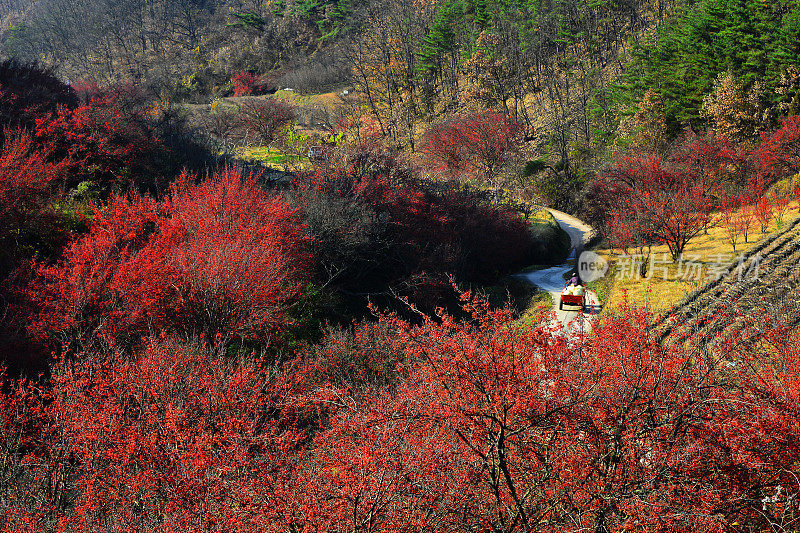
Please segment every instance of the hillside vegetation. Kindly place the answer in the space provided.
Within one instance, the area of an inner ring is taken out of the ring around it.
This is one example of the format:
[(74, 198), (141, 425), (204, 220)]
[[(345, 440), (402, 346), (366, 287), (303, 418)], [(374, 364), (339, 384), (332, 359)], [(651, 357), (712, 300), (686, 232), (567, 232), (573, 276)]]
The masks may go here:
[[(0, 532), (270, 532), (281, 533), (648, 532), (736, 533), (800, 531), (800, 113), (800, 0), (418, 0), (0, 0), (0, 227)], [(553, 301), (513, 274), (550, 265), (557, 281), (571, 243), (547, 207), (568, 210), (596, 227), (599, 251), (614, 264), (606, 277), (592, 282), (606, 307), (581, 334), (547, 316)]]

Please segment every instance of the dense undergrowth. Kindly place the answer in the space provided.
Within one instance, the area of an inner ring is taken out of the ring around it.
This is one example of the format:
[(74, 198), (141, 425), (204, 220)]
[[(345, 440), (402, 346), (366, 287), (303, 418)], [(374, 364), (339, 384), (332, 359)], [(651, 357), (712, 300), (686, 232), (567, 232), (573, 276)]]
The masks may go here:
[(94, 531), (109, 528), (160, 531), (188, 531), (224, 528), (237, 531), (460, 531), (464, 530), (739, 531), (790, 525), (796, 518), (798, 417), (796, 371), (798, 354), (796, 333), (771, 328), (757, 344), (725, 344), (724, 359), (738, 363), (723, 370), (711, 368), (693, 351), (663, 348), (649, 336), (648, 315), (630, 308), (601, 322), (591, 337), (570, 339), (541, 325), (521, 328), (506, 311), (491, 311), (484, 303), (462, 295), (471, 321), (458, 321), (444, 314), (416, 325), (383, 313), (378, 322), (362, 322), (349, 331), (334, 331), (280, 367), (257, 355), (230, 360), (203, 339), (184, 341), (160, 334), (126, 356), (115, 349), (79, 352), (55, 361), (47, 388), (31, 382), (9, 382), (2, 395), (3, 484), (0, 505), (7, 531)]
[(129, 350), (152, 330), (188, 337), (198, 335), (233, 346), (279, 351), (318, 337), (325, 322), (344, 324), (368, 314), (368, 302), (407, 311), (404, 298), (428, 313), (441, 306), (458, 309), (449, 287), (453, 280), (464, 286), (490, 286), (531, 262), (559, 261), (566, 251), (552, 227), (530, 226), (518, 206), (495, 199), (483, 190), (427, 180), (417, 168), (378, 143), (353, 143), (336, 151), (336, 158), (286, 181), (269, 183), (257, 170), (252, 174), (211, 156), (196, 174), (192, 172), (196, 151), (171, 143), (164, 130), (170, 112), (144, 100), (133, 86), (102, 88), (92, 83), (73, 89), (39, 68), (10, 62), (2, 67), (10, 74), (3, 82), (0, 104), (7, 122), (1, 151), (3, 239), (4, 358), (17, 372), (28, 368), (34, 375), (45, 368), (50, 351), (103, 346)]
[[(0, 296), (0, 350), (4, 371), (0, 393), (0, 527), (5, 531), (753, 531), (798, 529), (799, 317), (794, 298), (798, 242), (793, 233), (762, 242), (770, 284), (724, 278), (668, 318), (654, 319), (646, 309), (621, 305), (595, 322), (590, 335), (569, 334), (543, 316), (516, 318), (532, 293), (506, 278), (526, 266), (561, 262), (569, 246), (565, 232), (531, 216), (531, 204), (543, 200), (585, 211), (614, 248), (649, 259), (655, 246), (673, 261), (683, 261), (695, 238), (712, 230), (735, 250), (762, 226), (783, 224), (792, 197), (800, 194), (800, 119), (794, 113), (794, 2), (697, 1), (668, 18), (662, 1), (639, 7), (612, 2), (269, 2), (220, 14), (210, 1), (161, 18), (181, 22), (143, 37), (134, 48), (117, 46), (174, 4), (155, 1), (95, 22), (108, 54), (62, 57), (61, 72), (102, 73), (118, 83), (76, 82), (70, 87), (45, 69), (11, 60), (0, 65)], [(326, 117), (269, 94), (278, 87), (290, 47), (314, 38), (307, 55), (340, 49), (353, 86)], [(247, 147), (298, 162), (294, 174), (261, 173), (221, 152)], [(18, 48), (37, 43), (56, 54), (45, 24), (56, 11), (45, 10), (9, 37)], [(187, 112), (169, 101), (232, 92), (234, 98)], [(677, 50), (687, 35), (724, 43), (723, 49)], [(631, 49), (641, 76), (618, 88)], [(206, 31), (227, 21), (234, 48)], [(649, 31), (659, 38), (628, 48), (619, 36), (641, 39)], [(163, 67), (189, 68), (176, 86)], [(67, 5), (72, 21), (94, 3)], [(302, 113), (318, 131), (299, 130)], [(79, 37), (70, 28), (58, 37), (72, 42)], [(95, 48), (83, 40), (69, 51)]]

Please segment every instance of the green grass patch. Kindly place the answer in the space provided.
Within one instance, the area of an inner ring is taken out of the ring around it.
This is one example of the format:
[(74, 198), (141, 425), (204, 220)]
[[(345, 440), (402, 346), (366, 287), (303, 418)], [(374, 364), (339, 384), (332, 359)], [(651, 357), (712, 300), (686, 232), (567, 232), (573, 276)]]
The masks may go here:
[(532, 224), (547, 224), (561, 228), (558, 222), (549, 210), (541, 206), (536, 205), (532, 205), (528, 220)]
[(611, 262), (609, 265), (609, 269), (605, 277), (586, 283), (586, 288), (596, 294), (601, 304), (607, 302), (613, 290), (615, 282), (615, 263)]
[(553, 309), (554, 303), (553, 297), (550, 293), (534, 287), (535, 291), (531, 296), (527, 308), (520, 318), (520, 323), (524, 326), (529, 326), (537, 324)]
[(289, 163), (301, 161), (301, 157), (297, 155), (287, 154), (275, 148), (268, 146), (258, 146), (256, 147), (242, 147), (237, 150), (237, 155), (244, 160), (259, 161), (271, 166), (284, 167)]

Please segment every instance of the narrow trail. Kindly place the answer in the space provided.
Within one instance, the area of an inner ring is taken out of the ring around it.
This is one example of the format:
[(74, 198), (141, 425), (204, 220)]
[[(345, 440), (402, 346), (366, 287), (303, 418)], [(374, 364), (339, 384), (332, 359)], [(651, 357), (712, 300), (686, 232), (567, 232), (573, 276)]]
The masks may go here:
[[(744, 255), (739, 257), (727, 267), (724, 275), (699, 288), (658, 317), (651, 326), (654, 337), (664, 345), (679, 346), (688, 343), (701, 348), (707, 355), (713, 355), (716, 347), (757, 338), (761, 332), (780, 324), (787, 328), (800, 323), (800, 217), (763, 239)], [(565, 284), (564, 275), (574, 268), (574, 262), (517, 275), (551, 294), (555, 303), (551, 323), (570, 332), (589, 331), (594, 316), (575, 311), (558, 309), (559, 296)], [(594, 235), (593, 228), (566, 213), (550, 210), (563, 229), (569, 234), (572, 247), (568, 260), (574, 260), (576, 251), (581, 249)], [(587, 291), (586, 304), (599, 303), (595, 294)]]
[[(548, 209), (564, 231), (569, 235), (571, 243), (571, 250), (566, 263), (556, 266), (540, 270), (518, 274), (518, 276), (528, 281), (541, 289), (550, 293), (554, 302), (552, 310), (555, 314), (554, 323), (560, 325), (568, 331), (588, 331), (593, 315), (588, 315), (576, 310), (560, 310), (558, 306), (559, 298), (565, 283), (564, 275), (575, 267), (568, 262), (575, 259), (577, 251), (582, 249), (585, 244), (595, 235), (595, 230), (584, 222), (570, 215), (554, 209)], [(587, 304), (599, 304), (597, 297), (593, 292), (588, 290), (585, 297)]]

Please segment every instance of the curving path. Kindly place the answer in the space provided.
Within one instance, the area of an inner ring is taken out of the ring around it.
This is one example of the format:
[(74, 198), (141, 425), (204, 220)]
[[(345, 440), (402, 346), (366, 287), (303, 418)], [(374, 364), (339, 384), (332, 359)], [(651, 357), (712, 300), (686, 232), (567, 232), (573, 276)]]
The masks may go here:
[[(584, 314), (578, 311), (565, 310), (563, 311), (558, 309), (559, 296), (565, 284), (564, 275), (575, 267), (568, 262), (561, 265), (517, 275), (522, 278), (550, 293), (553, 298), (554, 306), (552, 310), (555, 314), (552, 321), (555, 325), (559, 325), (569, 331), (588, 331), (593, 316)], [(568, 214), (552, 209), (548, 209), (565, 232), (569, 235), (571, 243), (571, 250), (567, 260), (574, 260), (577, 252), (595, 235), (595, 230), (584, 222)], [(590, 304), (600, 304), (594, 292), (586, 291), (586, 301)]]

